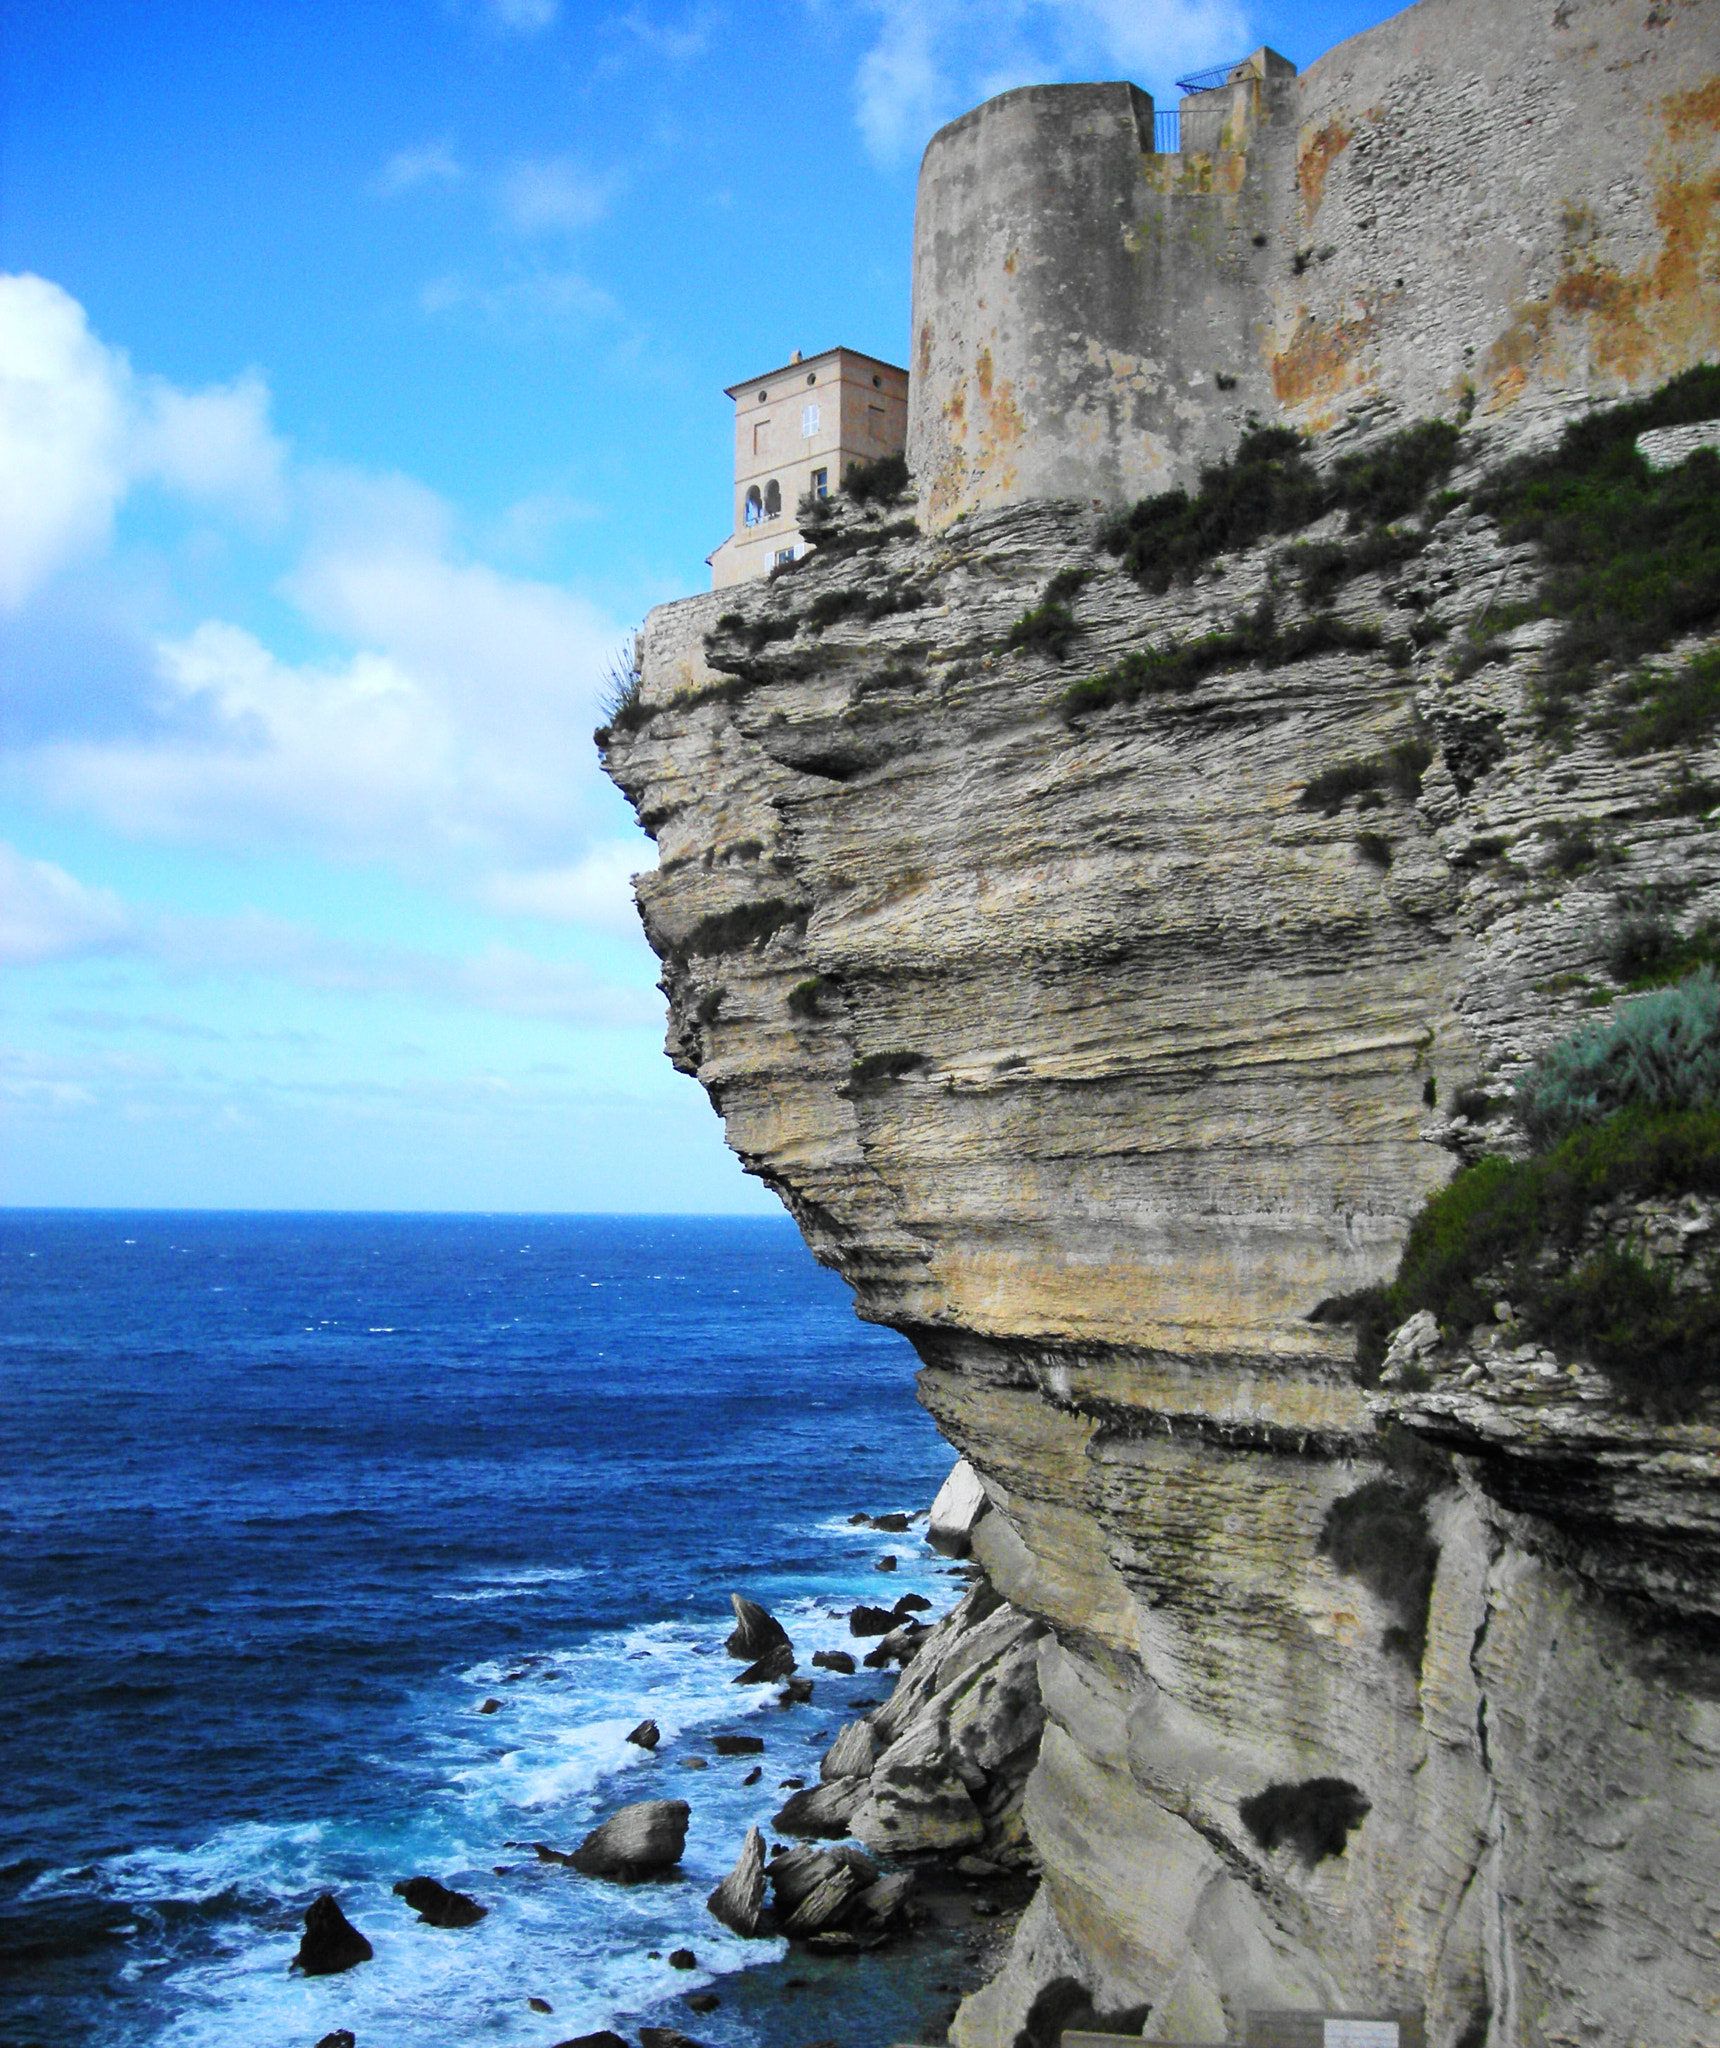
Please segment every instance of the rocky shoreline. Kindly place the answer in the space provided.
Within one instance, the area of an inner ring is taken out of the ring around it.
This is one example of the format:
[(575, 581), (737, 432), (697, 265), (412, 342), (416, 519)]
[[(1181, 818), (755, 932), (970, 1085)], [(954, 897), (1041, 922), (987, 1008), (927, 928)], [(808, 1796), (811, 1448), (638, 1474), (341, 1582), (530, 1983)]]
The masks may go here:
[[(676, 2002), (696, 2020), (736, 2001), (780, 2020), (779, 1996), (815, 1990), (805, 1970), (855, 1964), (881, 1950), (912, 1949), (949, 2016), (997, 1962), (1038, 1882), (1021, 1808), (1043, 1727), (1037, 1667), (1044, 1625), (1008, 1605), (976, 1562), (953, 1567), (968, 1583), (953, 1609), (933, 1620), (926, 1596), (908, 1591), (888, 1607), (861, 1601), (848, 1614), (854, 1650), (816, 1650), (809, 1661), (820, 1676), (838, 1681), (895, 1669), (887, 1697), (858, 1700), (823, 1753), (816, 1783), (785, 1777), (775, 1789), (787, 1795), (764, 1827), (748, 1825), (732, 1868), (709, 1895), (706, 1909), (719, 1925), (746, 1940), (790, 1945), (786, 1960), (768, 1957)], [(693, 1806), (686, 1798), (654, 1797), (613, 1807), (572, 1849), (541, 1841), (504, 1843), (594, 1882), (624, 1886), (678, 1878)], [(763, 1605), (732, 1592), (735, 1626), (722, 1646), (739, 1665), (736, 1687), (771, 1687), (780, 1708), (809, 1705), (814, 1694), (788, 1630)], [(965, 1463), (958, 1463), (931, 1510), (849, 1517), (873, 1532), (911, 1537), (922, 1521), (929, 1550), (964, 1561), (987, 1500)], [(372, 1945), (327, 1892), (310, 1905), (293, 1970), (308, 1976), (336, 1975), (372, 1959)], [(475, 1926), (489, 1910), (476, 1899), (420, 1872), (392, 1887), (427, 1925), (447, 1930)], [(767, 1743), (757, 1734), (720, 1733), (700, 1738), (663, 1765), (697, 1773), (719, 1760), (763, 1758)], [(678, 2026), (637, 2024), (639, 2048), (700, 2048)], [(634, 2048), (608, 2028), (559, 2040), (554, 2048)], [(657, 1761), (662, 1732), (648, 1716), (626, 1738)], [(316, 2048), (358, 2048), (357, 2035), (344, 2027), (322, 2037)], [(700, 1970), (697, 1952), (681, 1947), (665, 1958), (672, 1969)], [(740, 1782), (763, 1785), (762, 1760)], [(482, 1715), (502, 1709), (492, 1696), (475, 1708)], [(531, 1998), (532, 2010), (552, 2017), (547, 2001)], [(887, 1553), (875, 1568), (893, 1571), (898, 1559)]]

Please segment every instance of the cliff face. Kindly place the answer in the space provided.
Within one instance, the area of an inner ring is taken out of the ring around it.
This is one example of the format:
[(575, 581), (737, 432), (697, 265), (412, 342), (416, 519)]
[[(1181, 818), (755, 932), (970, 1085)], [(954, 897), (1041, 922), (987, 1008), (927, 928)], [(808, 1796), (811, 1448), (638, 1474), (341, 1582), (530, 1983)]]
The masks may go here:
[[(1022, 504), (922, 538), (901, 514), (842, 513), (821, 553), (777, 582), (661, 610), (646, 627), (641, 703), (606, 758), (661, 848), (638, 896), (671, 1001), (670, 1055), (708, 1088), (734, 1147), (856, 1289), (860, 1313), (904, 1330), (924, 1360), (920, 1396), (987, 1488), (974, 1548), (999, 1592), (1038, 1621), (1046, 1730), (1024, 1808), (1044, 1882), (1005, 1971), (957, 2020), (962, 2048), (1013, 2043), (1047, 1984), (1075, 1977), (1103, 2010), (1150, 2005), (1155, 2034), (1195, 2040), (1237, 2031), (1247, 2006), (1425, 2007), (1430, 2043), (1720, 2042), (1720, 1662), (1712, 1637), (1720, 1430), (1627, 1417), (1599, 1380), (1504, 1360), (1484, 1386), (1360, 1387), (1351, 1333), (1313, 1315), (1321, 1302), (1390, 1272), (1407, 1222), (1470, 1134), (1439, 1109), (1463, 1083), (1499, 1081), (1584, 1014), (1622, 904), (1674, 891), (1684, 919), (1720, 911), (1720, 841), (1701, 807), (1667, 802), (1673, 763), (1541, 739), (1526, 698), (1550, 628), (1519, 624), (1460, 682), (1448, 642), (1533, 590), (1535, 562), (1462, 504), (1445, 515), (1413, 570), (1353, 577), (1337, 608), (1352, 623), (1420, 617), (1422, 652), (1337, 649), (1068, 718), (1063, 690), (1132, 648), (1229, 624), (1277, 583), (1282, 542), (1231, 555), (1156, 599), (1094, 548), (1090, 516), (1070, 505)], [(1401, 1505), (1431, 1574), (1424, 1627), (1383, 1580), (1324, 1541), (1330, 1512), (1373, 1482)], [(1308, 785), (1338, 764), (1387, 759), (1420, 725), (1433, 751), (1419, 790), (1309, 808)], [(1084, 570), (1066, 662), (1004, 642), (1059, 570)], [(1498, 428), (1466, 435), (1457, 482), (1505, 452)], [(1584, 867), (1560, 855), (1579, 825), (1605, 839), (1608, 859)]]

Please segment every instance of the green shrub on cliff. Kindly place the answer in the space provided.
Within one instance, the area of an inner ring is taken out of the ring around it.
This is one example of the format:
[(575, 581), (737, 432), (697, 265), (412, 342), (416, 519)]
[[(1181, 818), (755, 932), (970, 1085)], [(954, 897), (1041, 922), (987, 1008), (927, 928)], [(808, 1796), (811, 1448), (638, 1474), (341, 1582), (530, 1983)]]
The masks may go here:
[[(1458, 428), (1442, 421), (1424, 421), (1386, 438), (1371, 449), (1343, 457), (1323, 476), (1309, 461), (1305, 439), (1290, 428), (1252, 426), (1232, 457), (1203, 467), (1195, 494), (1180, 488), (1145, 499), (1100, 531), (1098, 545), (1115, 555), (1147, 589), (1161, 594), (1222, 554), (1239, 551), (1268, 536), (1296, 532), (1337, 509), (1345, 510), (1352, 533), (1404, 518), (1423, 504), (1429, 490), (1448, 473), (1457, 451)], [(1374, 538), (1349, 550), (1334, 542), (1310, 569), (1327, 596), (1344, 575), (1418, 552), (1422, 538), (1400, 535), (1392, 539)]]
[[(1513, 463), (1475, 494), (1475, 508), (1496, 517), (1507, 540), (1536, 542), (1545, 565), (1539, 592), (1540, 611), (1561, 622), (1543, 671), (1539, 710), (1548, 729), (1565, 730), (1603, 667), (1626, 667), (1688, 635), (1720, 624), (1720, 454), (1701, 449), (1670, 470), (1652, 471), (1634, 444), (1643, 432), (1720, 416), (1720, 364), (1683, 372), (1647, 398), (1599, 411), (1571, 425), (1553, 450)], [(1695, 738), (1720, 711), (1710, 674), (1680, 681), (1680, 672), (1643, 671), (1626, 686), (1624, 711), (1609, 721), (1620, 744), (1633, 752), (1661, 742), (1650, 736), (1661, 731)]]
[(1595, 1124), (1627, 1108), (1661, 1112), (1709, 1109), (1720, 1103), (1720, 982), (1705, 968), (1676, 986), (1620, 1004), (1609, 1018), (1556, 1044), (1540, 1056), (1516, 1088), (1516, 1114), (1539, 1150), (1555, 1144), (1582, 1125)]
[(1333, 1502), (1327, 1512), (1317, 1548), (1343, 1574), (1358, 1577), (1397, 1615), (1397, 1622), (1386, 1630), (1383, 1646), (1419, 1670), (1425, 1645), (1431, 1594), (1440, 1555), (1426, 1513), (1428, 1488), (1383, 1475)]
[(1071, 567), (1058, 571), (1050, 580), (1038, 604), (1021, 615), (1014, 623), (1005, 641), (1006, 648), (1042, 650), (1058, 661), (1063, 658), (1075, 637), (1085, 630), (1068, 608), (1068, 601), (1075, 596), (1088, 579), (1089, 571)]
[(1586, 1353), (1629, 1404), (1661, 1415), (1685, 1415), (1705, 1391), (1720, 1383), (1720, 1297), (1706, 1290), (1676, 1291), (1669, 1275), (1619, 1249), (1584, 1245), (1593, 1213), (1615, 1200), (1720, 1193), (1720, 1109), (1709, 1107), (1660, 1113), (1633, 1107), (1598, 1123), (1580, 1122), (1547, 1153), (1521, 1162), (1491, 1156), (1464, 1170), (1426, 1205), (1411, 1226), (1395, 1279), (1326, 1307), (1326, 1317), (1356, 1324), (1358, 1375), (1366, 1385), (1376, 1381), (1390, 1331), (1423, 1308), (1443, 1326), (1458, 1330), (1489, 1321), (1499, 1294), (1511, 1300), (1528, 1335)]
[(1386, 641), (1378, 626), (1354, 623), (1328, 612), (1279, 628), (1271, 598), (1264, 598), (1252, 613), (1238, 615), (1232, 627), (1187, 640), (1170, 640), (1160, 647), (1132, 650), (1110, 669), (1071, 685), (1062, 695), (1061, 708), (1065, 721), (1144, 695), (1176, 694), (1192, 689), (1210, 675), (1250, 667), (1273, 668), (1334, 650), (1379, 650)]
[(905, 454), (891, 454), (867, 461), (849, 463), (842, 480), (842, 490), (849, 498), (860, 503), (875, 501), (888, 503), (906, 494), (909, 487), (909, 472)]

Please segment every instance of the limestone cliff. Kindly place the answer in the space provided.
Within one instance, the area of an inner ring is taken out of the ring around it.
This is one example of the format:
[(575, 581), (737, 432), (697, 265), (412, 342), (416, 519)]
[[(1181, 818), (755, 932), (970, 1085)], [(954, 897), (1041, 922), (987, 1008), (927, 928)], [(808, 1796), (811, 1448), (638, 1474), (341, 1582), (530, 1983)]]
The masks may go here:
[[(1617, 727), (1547, 715), (1557, 636), (1538, 553), (1487, 482), (1589, 409), (1714, 354), (1720, 103), (1709, 0), (1492, 8), (1437, 0), (1288, 79), (1245, 81), (1217, 148), (1160, 159), (1128, 87), (1034, 88), (952, 126), (929, 153), (916, 267), (915, 502), (838, 509), (787, 574), (655, 611), (604, 755), (661, 853), (637, 894), (670, 1001), (669, 1054), (705, 1086), (742, 1161), (780, 1194), (816, 1251), (920, 1354), (920, 1397), (986, 1489), (973, 1555), (1020, 1616), (1046, 1719), (1020, 1815), (1044, 1880), (1003, 1971), (957, 2018), (960, 2048), (1037, 2048), (1059, 1983), (1171, 2040), (1237, 2038), (1248, 2007), (1422, 2008), (1432, 2048), (1720, 2042), (1720, 1425), (1711, 1406), (1665, 1421), (1632, 1412), (1605, 1377), (1493, 1327), (1405, 1326), (1376, 1386), (1332, 1304), (1393, 1271), (1410, 1220), (1462, 1158), (1503, 1142), (1484, 1101), (1619, 989), (1619, 935), (1634, 919), (1720, 944), (1720, 763), (1709, 737), (1619, 745)], [(1180, 577), (1099, 544), (1106, 510), (1235, 447), (1249, 406), (1314, 434), (1306, 516), (1184, 561)], [(1419, 414), (1463, 422), (1444, 495), (1355, 530), (1326, 487)], [(1682, 1260), (1717, 1216), (1638, 1204), (1603, 1222)], [(1720, 427), (1697, 418), (1661, 433), (1653, 459), (1678, 464)], [(1058, 130), (1045, 176), (999, 140), (1035, 123)], [(1688, 663), (1713, 643), (1686, 630), (1654, 658)], [(1105, 231), (1063, 236), (1071, 194)], [(987, 196), (992, 159), (1026, 180)]]
[[(860, 1312), (905, 1331), (922, 1357), (921, 1397), (991, 1498), (973, 1545), (999, 1592), (1038, 1621), (1046, 1728), (1024, 1813), (1045, 1881), (1006, 1970), (959, 2018), (963, 2048), (1013, 2042), (1047, 1981), (1075, 1976), (1104, 2010), (1151, 2005), (1155, 2033), (1221, 2036), (1251, 2004), (1426, 2007), (1430, 2043), (1720, 2041), (1720, 1665), (1711, 1636), (1720, 1431), (1629, 1418), (1592, 1383), (1501, 1371), (1485, 1393), (1370, 1392), (1356, 1381), (1351, 1333), (1315, 1316), (1321, 1302), (1390, 1271), (1408, 1217), (1448, 1173), (1466, 1131), (1428, 1103), (1509, 1075), (1610, 986), (1605, 951), (1622, 902), (1671, 891), (1687, 921), (1720, 909), (1720, 841), (1704, 809), (1669, 801), (1672, 761), (1544, 740), (1528, 702), (1548, 623), (1519, 624), (1465, 675), (1451, 647), (1534, 589), (1534, 559), (1462, 502), (1438, 518), (1414, 570), (1352, 577), (1337, 615), (1421, 620), (1420, 638), (1215, 674), (1192, 689), (1069, 717), (1067, 683), (1141, 645), (1226, 624), (1282, 579), (1282, 543), (1262, 542), (1155, 598), (1095, 547), (1090, 514), (1030, 503), (920, 537), (903, 508), (840, 514), (821, 553), (786, 578), (655, 613), (644, 638), (641, 698), (606, 754), (662, 853), (638, 895), (671, 1000), (670, 1055), (707, 1087), (737, 1151), (786, 1201), (816, 1252), (854, 1283)], [(1391, 1409), (1451, 1459), (1420, 1485), (1436, 1559), (1422, 1644), (1406, 1646), (1391, 1605), (1321, 1549), (1329, 1510), (1389, 1470)], [(1335, 1854), (1244, 1822), (1258, 1794), (1328, 1779), (1350, 1789)], [(1419, 729), (1432, 749), (1420, 791), (1310, 808), (1321, 772), (1385, 754)], [(1005, 642), (1059, 571), (1082, 570), (1067, 661)], [(1453, 481), (1473, 482), (1508, 451), (1499, 429), (1469, 430)], [(1578, 826), (1604, 835), (1607, 860), (1574, 867), (1560, 852)]]

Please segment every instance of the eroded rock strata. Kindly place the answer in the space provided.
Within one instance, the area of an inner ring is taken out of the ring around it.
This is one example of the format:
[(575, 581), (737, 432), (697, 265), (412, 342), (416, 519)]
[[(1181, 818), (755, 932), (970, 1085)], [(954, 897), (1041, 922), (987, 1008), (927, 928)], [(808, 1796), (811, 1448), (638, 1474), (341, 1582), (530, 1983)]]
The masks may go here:
[[(607, 763), (661, 849), (637, 896), (670, 999), (669, 1054), (707, 1088), (744, 1163), (776, 1190), (867, 1316), (905, 1332), (923, 1360), (919, 1395), (985, 1487), (971, 1547), (993, 1586), (1029, 1623), (1045, 1726), (1021, 1811), (1043, 1882), (1002, 1974), (962, 2008), (961, 2048), (1012, 2044), (1047, 1984), (1074, 1978), (1101, 2012), (1149, 2008), (1155, 2035), (1237, 2039), (1248, 2006), (1424, 2007), (1429, 2043), (1720, 2042), (1720, 1661), (1712, 1634), (1720, 1437), (1710, 1417), (1664, 1424), (1627, 1416), (1595, 1376), (1501, 1366), (1479, 1393), (1466, 1359), (1395, 1389), (1358, 1384), (1352, 1334), (1316, 1311), (1392, 1270), (1408, 1220), (1476, 1134), (1448, 1111), (1459, 1087), (1499, 1085), (1610, 990), (1607, 944), (1625, 898), (1669, 902), (1687, 925), (1720, 910), (1720, 841), (1704, 807), (1667, 800), (1716, 764), (1545, 739), (1530, 702), (1550, 623), (1487, 626), (1534, 592), (1536, 561), (1466, 503), (1430, 513), (1430, 544), (1411, 566), (1350, 577), (1335, 612), (1380, 638), (1069, 716), (1065, 689), (1131, 650), (1226, 627), (1270, 594), (1287, 622), (1299, 615), (1278, 539), (1214, 560), (1193, 583), (1153, 597), (1096, 546), (1091, 511), (1033, 502), (920, 536), (909, 505), (839, 514), (824, 551), (779, 580), (661, 609), (646, 625), (640, 702), (607, 738)], [(1396, 1499), (1428, 1558), (1416, 1613), (1331, 1544), (1332, 1512), (1371, 1484)], [(1383, 786), (1310, 808), (1310, 783), (1420, 735), (1431, 752), (1418, 792)], [(1063, 659), (1007, 640), (1065, 570), (1083, 571)], [(1555, 421), (1468, 430), (1452, 481), (1463, 486)], [(1575, 863), (1561, 853), (1577, 825), (1604, 841), (1608, 859)], [(1380, 426), (1366, 413), (1318, 449), (1324, 464)], [(1485, 663), (1454, 662), (1480, 615)]]

